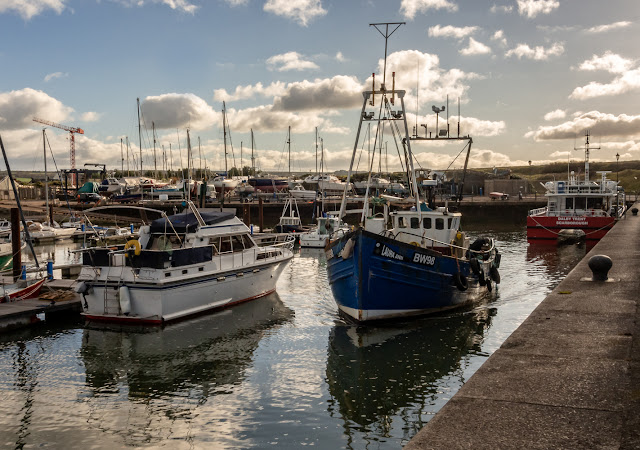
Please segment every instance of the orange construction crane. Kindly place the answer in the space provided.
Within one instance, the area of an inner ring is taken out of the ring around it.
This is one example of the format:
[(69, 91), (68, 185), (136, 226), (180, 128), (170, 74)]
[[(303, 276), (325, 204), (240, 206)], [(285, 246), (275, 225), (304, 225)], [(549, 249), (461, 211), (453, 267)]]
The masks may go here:
[(74, 133), (84, 134), (84, 130), (80, 128), (71, 127), (45, 120), (34, 117), (33, 121), (68, 131), (70, 134), (70, 157), (71, 169), (76, 169), (75, 158), (75, 140)]

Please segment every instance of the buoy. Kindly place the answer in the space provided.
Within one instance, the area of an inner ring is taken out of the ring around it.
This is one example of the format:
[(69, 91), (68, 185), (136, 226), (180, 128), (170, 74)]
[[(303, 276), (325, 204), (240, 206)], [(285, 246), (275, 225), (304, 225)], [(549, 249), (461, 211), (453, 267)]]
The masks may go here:
[(131, 308), (131, 303), (130, 294), (129, 290), (127, 286), (121, 286), (119, 289), (119, 302), (121, 311), (125, 315), (129, 315)]
[(462, 291), (466, 291), (468, 288), (468, 281), (466, 276), (459, 272), (458, 272), (453, 276), (453, 280), (458, 290)]
[(489, 271), (490, 278), (497, 284), (500, 284), (500, 275), (497, 267), (492, 265)]
[(141, 246), (138, 240), (132, 239), (127, 242), (124, 248), (125, 252), (129, 249), (133, 247), (134, 249), (134, 255), (138, 256), (141, 252)]
[(341, 253), (343, 261), (347, 259), (351, 256), (355, 243), (353, 239), (349, 239), (344, 246)]

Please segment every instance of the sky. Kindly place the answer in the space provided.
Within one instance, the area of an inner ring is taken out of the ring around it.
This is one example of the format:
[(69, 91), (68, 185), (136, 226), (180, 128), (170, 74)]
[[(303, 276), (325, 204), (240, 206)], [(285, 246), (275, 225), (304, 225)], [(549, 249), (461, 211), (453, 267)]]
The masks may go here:
[[(186, 167), (187, 129), (190, 137), (194, 167), (224, 169), (223, 100), (230, 131), (228, 166), (250, 165), (252, 129), (257, 168), (266, 171), (287, 171), (289, 167), (287, 136), (291, 126), (291, 171), (308, 172), (316, 171), (316, 128), (324, 152), (327, 171), (348, 169), (362, 105), (362, 90), (370, 89), (374, 72), (377, 86), (382, 78), (385, 40), (370, 23), (405, 22), (388, 39), (387, 77), (394, 71), (396, 88), (407, 90), (405, 101), (410, 128), (435, 130), (436, 118), (431, 106), (448, 106), (438, 120), (441, 129), (448, 120), (452, 129), (473, 137), (470, 167), (501, 167), (583, 159), (584, 132), (591, 132), (591, 161), (640, 160), (640, 0), (319, 0), (0, 0), (0, 132), (13, 170), (44, 170), (42, 125), (33, 121), (35, 117), (85, 131), (76, 135), (76, 168), (88, 163), (106, 164), (108, 170), (140, 167), (137, 97), (140, 101), (143, 169)], [(423, 168), (441, 169), (462, 167), (463, 142), (414, 143), (415, 158)], [(69, 132), (49, 125), (46, 129), (47, 144), (59, 169), (70, 168)], [(392, 170), (401, 167), (389, 149), (382, 168)], [(357, 157), (359, 171), (366, 167), (362, 156)], [(367, 143), (360, 144), (357, 152), (367, 151)], [(157, 151), (153, 157), (153, 124)]]

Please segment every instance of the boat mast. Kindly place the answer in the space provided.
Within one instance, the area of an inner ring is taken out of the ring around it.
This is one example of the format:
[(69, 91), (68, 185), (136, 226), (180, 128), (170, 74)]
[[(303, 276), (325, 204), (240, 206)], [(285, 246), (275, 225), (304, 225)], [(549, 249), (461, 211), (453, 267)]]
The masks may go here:
[(191, 150), (190, 137), (189, 128), (187, 128), (187, 192), (188, 190), (187, 196), (187, 200), (190, 200), (191, 182)]
[[(350, 184), (359, 140), (363, 121), (366, 113), (367, 120), (372, 120), (374, 116), (375, 112), (365, 113), (369, 98), (374, 102), (376, 91), (363, 91), (364, 99), (351, 160), (340, 208), (339, 219), (343, 218), (345, 214), (347, 192)], [(383, 81), (379, 92), (383, 95), (386, 104), (386, 69), (387, 59), (388, 39), (400, 26), (405, 24), (405, 22), (397, 22), (393, 23), (375, 23), (371, 24), (385, 39), (384, 65), (383, 68)], [(404, 114), (404, 103), (402, 100), (403, 109), (402, 116), (405, 121), (405, 129), (406, 127), (406, 114)], [(378, 126), (380, 126), (382, 119), (379, 113), (378, 122)], [(366, 198), (363, 210), (363, 216), (365, 215), (366, 207)], [(400, 92), (394, 89), (392, 93), (400, 95)], [(378, 27), (384, 25), (384, 32)], [(389, 32), (390, 25), (395, 27)], [(408, 138), (405, 145), (409, 146)], [(367, 195), (368, 193), (368, 185), (367, 187)], [(404, 96), (404, 91), (401, 92)], [(422, 225), (422, 220), (419, 221)]]
[(252, 176), (256, 177), (255, 168), (254, 147), (254, 136), (252, 128), (251, 131), (251, 156), (252, 172)]
[(45, 130), (44, 127), (42, 132), (43, 140), (43, 147), (44, 165), (45, 187), (45, 194), (46, 216), (47, 222), (49, 226), (53, 226), (52, 221), (50, 215), (49, 205), (48, 186), (47, 160), (46, 149), (46, 137)]
[(223, 107), (222, 111), (223, 119), (223, 128), (224, 150), (225, 172), (225, 177), (227, 174), (227, 135), (226, 114), (226, 106), (224, 100), (223, 102)]
[(138, 97), (137, 99), (137, 104), (138, 124), (139, 139), (140, 153), (140, 176), (143, 177), (143, 165), (142, 152), (141, 135), (141, 131), (140, 110), (140, 101)]
[(318, 131), (316, 126), (315, 128), (315, 167), (316, 177), (318, 174)]
[[(590, 150), (599, 150), (601, 147), (590, 147), (590, 131), (586, 129), (585, 136), (585, 144), (584, 148), (585, 154), (585, 182), (589, 182), (590, 178), (589, 169), (589, 154)], [(578, 148), (574, 148), (574, 150), (578, 150)]]
[(288, 165), (289, 177), (291, 180), (291, 128), (289, 125), (288, 130), (288, 136), (287, 140), (288, 148)]
[(155, 127), (155, 123), (156, 122), (152, 121), (152, 125), (153, 143), (154, 166), (155, 177), (157, 180), (158, 176), (157, 166), (156, 147), (156, 138)]
[(123, 144), (123, 140), (121, 137), (121, 171), (123, 177), (124, 175), (124, 161)]

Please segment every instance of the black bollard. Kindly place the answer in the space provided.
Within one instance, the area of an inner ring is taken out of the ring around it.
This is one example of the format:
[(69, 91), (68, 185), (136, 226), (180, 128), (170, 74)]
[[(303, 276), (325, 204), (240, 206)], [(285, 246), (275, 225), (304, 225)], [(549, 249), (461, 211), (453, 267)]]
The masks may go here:
[(611, 268), (613, 264), (611, 258), (605, 255), (594, 255), (588, 260), (588, 265), (591, 270), (593, 275), (592, 280), (595, 281), (606, 281), (608, 278), (608, 273)]
[(635, 207), (631, 209), (632, 214), (633, 216), (637, 216), (638, 212), (638, 208)]

